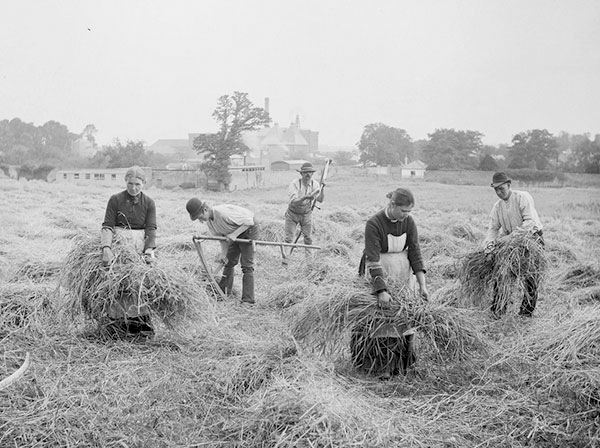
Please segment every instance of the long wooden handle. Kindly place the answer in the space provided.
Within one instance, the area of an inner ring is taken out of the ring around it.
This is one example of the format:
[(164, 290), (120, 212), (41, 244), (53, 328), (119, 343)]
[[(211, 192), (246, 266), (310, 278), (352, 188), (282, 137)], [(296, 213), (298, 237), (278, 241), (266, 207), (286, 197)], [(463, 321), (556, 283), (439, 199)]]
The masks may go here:
[[(311, 249), (321, 249), (321, 246), (280, 242), (264, 241), (260, 240), (244, 239), (236, 238), (234, 242), (246, 243), (263, 245), (278, 246), (278, 247), (285, 246), (297, 247)], [(193, 240), (211, 240), (228, 241), (226, 237), (219, 236), (205, 235), (196, 235), (198, 236), (193, 236)]]

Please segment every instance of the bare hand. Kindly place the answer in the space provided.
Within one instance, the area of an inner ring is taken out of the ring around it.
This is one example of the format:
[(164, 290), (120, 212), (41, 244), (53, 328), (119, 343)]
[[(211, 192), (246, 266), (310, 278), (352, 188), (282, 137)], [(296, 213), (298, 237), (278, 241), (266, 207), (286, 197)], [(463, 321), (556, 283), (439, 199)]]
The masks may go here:
[(155, 253), (153, 249), (146, 249), (143, 254), (144, 260), (147, 263), (145, 264), (151, 265), (155, 260)]
[(102, 262), (103, 266), (108, 266), (113, 260), (114, 259), (114, 255), (110, 247), (104, 247), (102, 251)]
[(381, 291), (377, 296), (378, 301), (378, 305), (380, 308), (385, 310), (390, 309), (391, 296), (390, 295), (387, 291)]

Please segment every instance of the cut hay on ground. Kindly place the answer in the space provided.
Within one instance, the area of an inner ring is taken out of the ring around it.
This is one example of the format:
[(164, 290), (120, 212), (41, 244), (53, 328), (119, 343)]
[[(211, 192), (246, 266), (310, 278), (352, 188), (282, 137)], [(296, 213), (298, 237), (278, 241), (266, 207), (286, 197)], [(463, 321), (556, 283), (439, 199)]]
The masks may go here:
[(61, 264), (56, 262), (29, 261), (19, 266), (12, 277), (10, 281), (17, 282), (21, 282), (25, 280), (29, 280), (37, 282), (42, 282), (59, 274), (61, 269)]
[(73, 247), (66, 259), (61, 277), (61, 283), (70, 293), (69, 306), (75, 314), (82, 312), (87, 317), (100, 322), (105, 318), (111, 305), (126, 297), (136, 298), (139, 305), (146, 305), (154, 316), (160, 319), (166, 326), (171, 327), (177, 320), (194, 315), (200, 309), (205, 315), (210, 309), (210, 300), (201, 285), (183, 271), (168, 263), (161, 263), (160, 259), (151, 265), (146, 264), (133, 247), (116, 241), (113, 245), (115, 258), (109, 267), (102, 267), (99, 237), (82, 234), (73, 240)]
[(484, 347), (474, 313), (444, 305), (425, 302), (412, 291), (390, 285), (390, 292), (395, 299), (391, 305), (391, 309), (384, 312), (377, 305), (376, 299), (368, 292), (368, 287), (357, 282), (353, 285), (321, 288), (319, 294), (299, 304), (295, 310), (292, 326), (293, 335), (313, 349), (323, 353), (340, 354), (348, 349), (347, 337), (355, 329), (368, 329), (373, 334), (384, 325), (392, 324), (399, 327), (414, 328), (426, 339), (434, 350), (436, 359), (466, 359), (477, 349)]
[(52, 292), (49, 288), (41, 285), (27, 282), (19, 283), (8, 283), (0, 285), (0, 337), (5, 332), (13, 329), (26, 327), (30, 322), (32, 317), (45, 308), (50, 307), (50, 296)]
[(312, 283), (304, 281), (288, 281), (274, 286), (269, 289), (268, 295), (265, 300), (265, 305), (268, 306), (278, 308), (287, 308), (301, 302), (315, 294), (316, 286)]
[(284, 242), (285, 239), (284, 222), (283, 220), (268, 220), (262, 221), (262, 219), (259, 223), (260, 236), (258, 239), (265, 241), (274, 242)]
[(583, 309), (575, 310), (572, 315), (558, 323), (544, 327), (543, 331), (532, 336), (525, 342), (539, 363), (541, 370), (549, 372), (543, 384), (548, 393), (566, 390), (578, 397), (586, 406), (592, 406), (598, 409), (600, 405), (600, 305), (593, 305)]
[(571, 268), (564, 274), (562, 280), (563, 284), (569, 288), (575, 287), (580, 288), (595, 286), (600, 284), (600, 270), (597, 266), (590, 264), (581, 264), (583, 265), (578, 265)]
[(511, 303), (514, 295), (523, 292), (525, 281), (531, 277), (538, 278), (538, 283), (542, 280), (547, 264), (547, 259), (544, 248), (530, 235), (520, 232), (514, 232), (498, 241), (491, 252), (487, 254), (482, 249), (463, 256), (458, 272), (464, 297), (474, 305), (489, 308), (495, 289), (497, 293), (497, 309), (505, 309)]

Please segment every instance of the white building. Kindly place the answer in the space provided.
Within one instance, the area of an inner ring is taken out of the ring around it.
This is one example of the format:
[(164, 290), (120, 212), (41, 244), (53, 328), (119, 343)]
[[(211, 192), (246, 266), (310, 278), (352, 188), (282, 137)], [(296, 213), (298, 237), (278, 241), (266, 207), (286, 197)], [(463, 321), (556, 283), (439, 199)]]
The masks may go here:
[(406, 164), (401, 167), (401, 174), (402, 178), (424, 178), (425, 173), (427, 166), (421, 160), (417, 160), (410, 163)]

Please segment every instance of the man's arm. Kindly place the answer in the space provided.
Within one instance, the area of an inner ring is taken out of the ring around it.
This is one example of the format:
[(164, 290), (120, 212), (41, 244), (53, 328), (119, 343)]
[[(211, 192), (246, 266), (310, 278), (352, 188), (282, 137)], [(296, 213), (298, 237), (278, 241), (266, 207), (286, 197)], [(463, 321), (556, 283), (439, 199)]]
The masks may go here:
[(250, 226), (248, 225), (241, 225), (234, 231), (227, 235), (226, 234), (226, 238), (228, 239), (228, 241), (232, 242), (242, 233), (247, 230)]
[(496, 206), (494, 206), (490, 214), (490, 218), (485, 238), (484, 239), (483, 246), (484, 248), (493, 243), (497, 239), (499, 231), (501, 227), (497, 213)]

